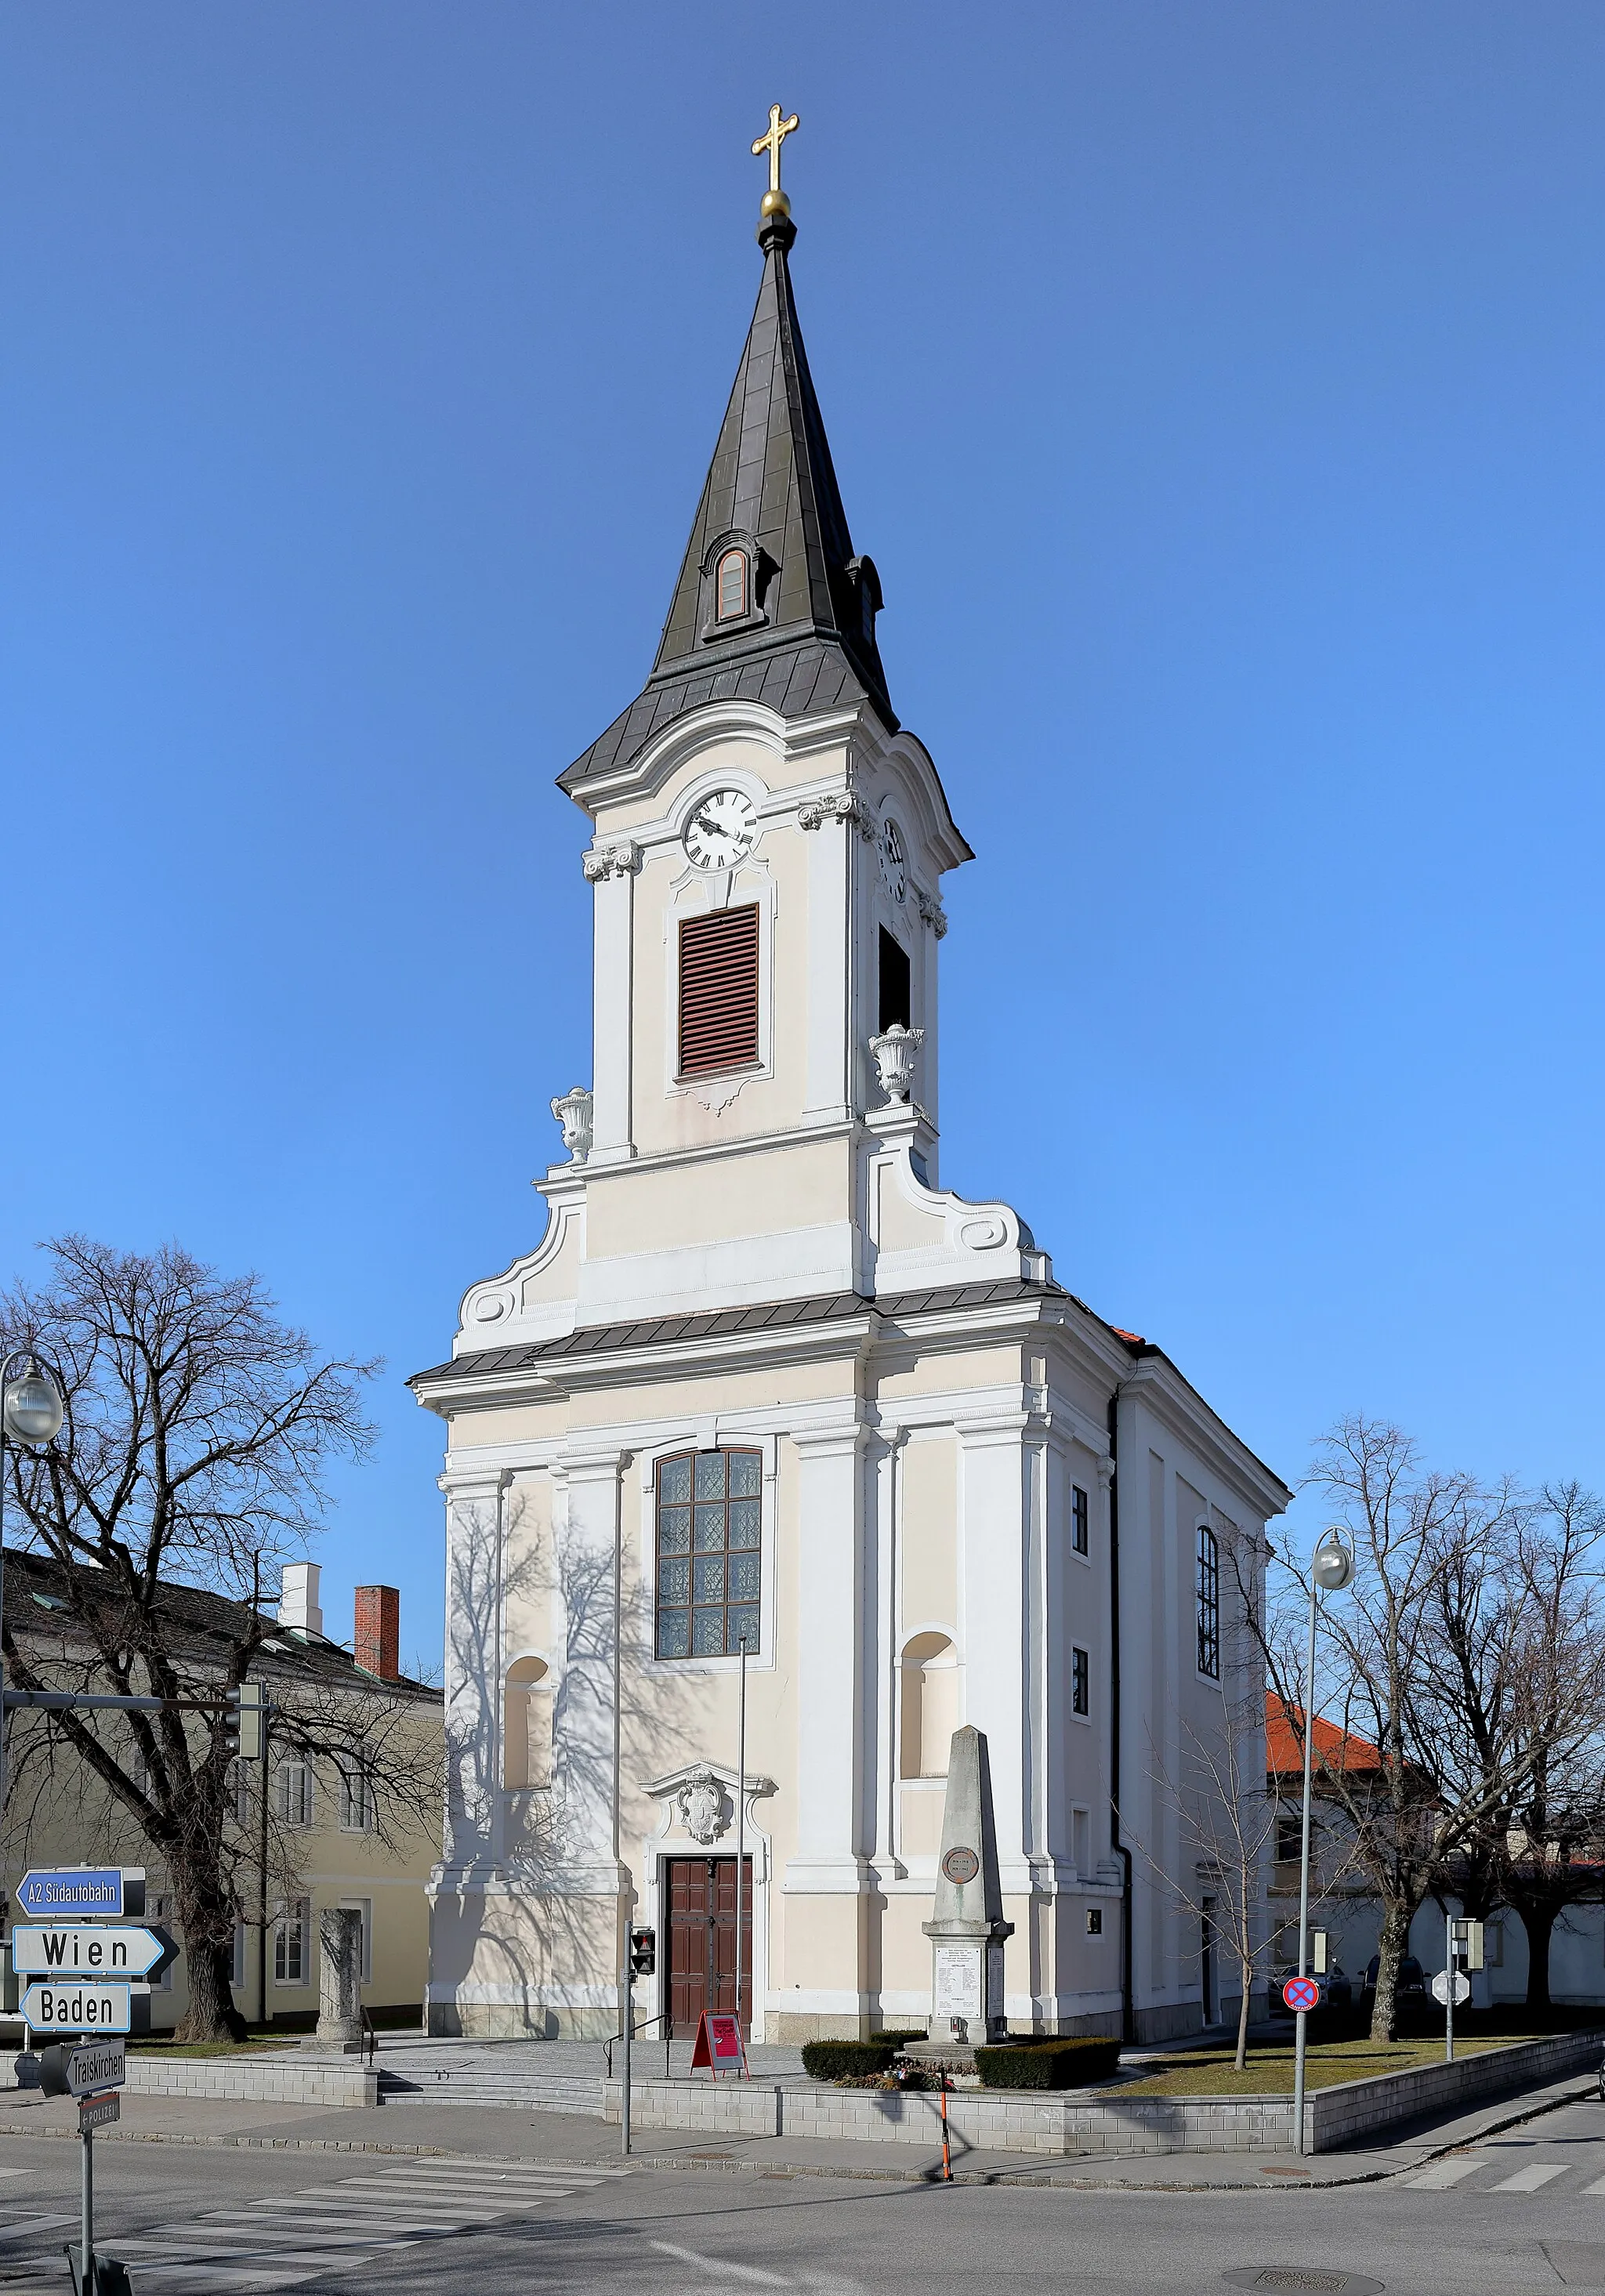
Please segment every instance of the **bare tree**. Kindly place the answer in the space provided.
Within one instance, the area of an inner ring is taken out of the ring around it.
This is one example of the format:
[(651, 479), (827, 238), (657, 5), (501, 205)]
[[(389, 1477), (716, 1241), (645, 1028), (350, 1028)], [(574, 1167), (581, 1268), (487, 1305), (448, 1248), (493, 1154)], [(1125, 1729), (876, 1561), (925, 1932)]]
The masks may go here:
[[(158, 1714), (51, 1716), (48, 1735), (76, 1758), (159, 1857), (170, 1879), (191, 1987), (183, 2038), (238, 2036), (229, 1978), (242, 1853), (223, 1731), (178, 1710), (176, 1701), (217, 1695), (246, 1680), (273, 1628), (252, 1598), (261, 1570), (304, 1550), (320, 1526), (329, 1461), (364, 1454), (373, 1433), (360, 1409), (360, 1387), (375, 1365), (318, 1359), (307, 1336), (283, 1324), (257, 1277), (225, 1278), (174, 1245), (144, 1256), (67, 1236), (50, 1246), (54, 1269), (46, 1285), (15, 1290), (0, 1306), (7, 1345), (33, 1344), (55, 1365), (66, 1385), (67, 1419), (58, 1441), (40, 1455), (11, 1450), (8, 1501), (29, 1543), (58, 1565), (74, 1632), (65, 1657), (50, 1668), (5, 1622), (4, 1644), (12, 1678), (23, 1687), (55, 1688), (76, 1671), (84, 1686), (175, 1701)], [(364, 1765), (379, 1810), (388, 1784), (422, 1793), (381, 1693), (369, 1713), (314, 1697), (286, 1715), (280, 1742)], [(179, 1633), (163, 1590), (177, 1581), (232, 1599), (236, 1620), (207, 1667), (196, 1667), (191, 1638)]]
[[(1312, 1751), (1323, 1804), (1342, 1816), (1355, 1866), (1380, 1902), (1381, 1916), (1372, 2038), (1394, 2037), (1397, 1976), (1414, 1914), (1452, 1860), (1481, 1837), (1527, 1775), (1531, 1750), (1520, 1746), (1502, 1696), (1489, 1702), (1494, 1734), (1485, 1746), (1443, 1728), (1453, 1654), (1445, 1646), (1445, 1616), (1454, 1615), (1479, 1636), (1479, 1612), (1465, 1595), (1490, 1594), (1492, 1619), (1499, 1620), (1498, 1577), (1529, 1512), (1510, 1486), (1423, 1468), (1413, 1443), (1396, 1427), (1355, 1416), (1341, 1422), (1322, 1443), (1309, 1483), (1329, 1501), (1354, 1542), (1357, 1570), (1348, 1590), (1320, 1602), (1321, 1655), (1314, 1707), (1339, 1726), (1330, 1745), (1317, 1737)], [(1304, 1643), (1310, 1586), (1302, 1567), (1283, 1558), (1282, 1601), (1273, 1606), (1263, 1634), (1268, 1676), (1300, 1741), (1305, 1731)], [(1495, 1623), (1481, 1647), (1504, 1660), (1504, 1628)], [(1375, 1751), (1363, 1760), (1350, 1759), (1356, 1740)], [(1492, 1558), (1478, 1578), (1476, 1557)]]

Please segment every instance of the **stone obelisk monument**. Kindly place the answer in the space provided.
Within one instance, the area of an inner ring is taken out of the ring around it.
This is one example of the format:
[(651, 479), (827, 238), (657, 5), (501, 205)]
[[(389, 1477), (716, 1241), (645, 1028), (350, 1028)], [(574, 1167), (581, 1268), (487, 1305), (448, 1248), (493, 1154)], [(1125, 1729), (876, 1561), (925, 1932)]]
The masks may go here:
[(928, 2030), (930, 2042), (972, 2046), (1004, 2037), (1003, 1943), (1014, 1928), (1003, 1918), (986, 1736), (969, 1726), (954, 1733), (951, 1743), (941, 1846), (932, 1919), (922, 1925), (933, 1948), (932, 2013)]

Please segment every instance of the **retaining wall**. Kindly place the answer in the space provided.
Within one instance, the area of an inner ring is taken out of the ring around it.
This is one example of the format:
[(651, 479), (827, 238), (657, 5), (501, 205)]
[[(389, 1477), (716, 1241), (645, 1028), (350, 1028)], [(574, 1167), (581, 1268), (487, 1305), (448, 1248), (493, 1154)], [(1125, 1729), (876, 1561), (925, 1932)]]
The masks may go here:
[(351, 2060), (307, 2061), (288, 2051), (253, 2056), (164, 2060), (132, 2054), (127, 2056), (126, 2088), (129, 2093), (290, 2103), (341, 2108), (376, 2107), (380, 2102), (378, 2072)]
[[(1294, 2151), (1293, 2099), (1276, 2095), (1174, 2098), (965, 2090), (949, 2094), (948, 2120), (954, 2139), (968, 2148), (1061, 2155), (1146, 2152)], [(880, 2142), (930, 2147), (940, 2143), (939, 2100), (929, 2092), (896, 2093), (721, 2079), (634, 2080), (631, 2120), (638, 2127), (743, 2136)], [(1306, 2140), (1309, 2151), (1331, 2151), (1384, 2128), (1477, 2099), (1545, 2084), (1598, 2063), (1604, 2037), (1593, 2033), (1556, 2037), (1314, 2092), (1306, 2101)], [(603, 2084), (604, 2119), (618, 2123), (621, 2110), (621, 2083)]]

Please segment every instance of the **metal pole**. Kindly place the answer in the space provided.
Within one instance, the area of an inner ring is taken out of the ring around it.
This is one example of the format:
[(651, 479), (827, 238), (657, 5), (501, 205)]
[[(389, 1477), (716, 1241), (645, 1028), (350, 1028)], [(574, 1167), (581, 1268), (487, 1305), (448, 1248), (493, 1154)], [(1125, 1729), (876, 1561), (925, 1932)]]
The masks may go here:
[(621, 1459), (619, 1473), (615, 1477), (615, 1546), (614, 1683), (612, 1810), (613, 1854), (618, 1893), (620, 1952), (619, 1994), (622, 2048), (621, 2113), (621, 2152), (626, 2158), (631, 2153), (632, 2111), (633, 1978), (631, 1940), (633, 1889), (622, 1860), (622, 1582), (623, 1521)]
[[(1300, 1873), (1298, 1975), (1302, 1980), (1307, 1972), (1308, 1924), (1312, 1798), (1313, 1709), (1317, 1597), (1314, 1579), (1312, 1572), (1304, 1710), (1304, 1753)], [(1299, 2155), (1306, 2152), (1305, 2109), (1307, 2012), (1297, 2011), (1294, 2097), (1295, 2149)]]
[(1454, 1918), (1445, 1910), (1445, 1966), (1446, 1987), (1445, 2062), (1454, 2062), (1456, 1954)]
[[(0, 1412), (0, 1809), (4, 1807), (9, 1788), (7, 1763), (9, 1751), (5, 1735), (4, 1695), (4, 1532), (5, 1485), (7, 1468), (4, 1414)], [(4, 1365), (0, 1365), (0, 1386), (3, 1386)]]
[(746, 1893), (745, 1876), (746, 1856), (744, 1825), (745, 1792), (747, 1681), (747, 1640), (743, 1633), (739, 1644), (736, 1922), (735, 1949), (735, 2009), (743, 2069), (750, 2077), (746, 2058), (745, 2036), (741, 2021), (744, 1964), (743, 1943)]
[(268, 1892), (269, 1831), (269, 1801), (272, 1776), (269, 1735), (271, 1703), (265, 1695), (261, 1728), (261, 1755), (259, 1859), (260, 1900), (258, 1993), (258, 2025), (265, 2029), (268, 2021), (268, 1959), (270, 1930)]
[(81, 2267), (79, 2296), (93, 2296), (94, 2274), (93, 2236), (93, 2129), (86, 2128), (81, 2135), (82, 2161), (81, 2208)]

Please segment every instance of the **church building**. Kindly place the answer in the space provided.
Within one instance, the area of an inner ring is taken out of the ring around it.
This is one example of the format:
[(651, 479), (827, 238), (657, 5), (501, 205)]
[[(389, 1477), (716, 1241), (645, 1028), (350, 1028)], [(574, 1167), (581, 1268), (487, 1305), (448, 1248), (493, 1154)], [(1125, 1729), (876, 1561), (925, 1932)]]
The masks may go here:
[(1238, 1982), (1213, 1933), (1193, 1753), (1240, 1742), (1241, 1776), (1264, 1778), (1263, 1696), (1236, 1591), (1290, 1495), (1152, 1343), (1110, 1325), (1068, 1290), (1016, 1209), (957, 1193), (939, 1169), (941, 880), (972, 857), (930, 756), (895, 710), (876, 642), (881, 578), (851, 537), (797, 320), (775, 109), (757, 299), (651, 670), (640, 694), (559, 779), (591, 829), (577, 859), (593, 895), (594, 1075), (552, 1103), (566, 1153), (541, 1179), (545, 1231), (506, 1268), (469, 1286), (450, 1359), (411, 1382), (446, 1425), (446, 1841), (431, 1885), (430, 2030), (442, 2033), (600, 2037), (618, 2030), (629, 1931), (656, 1931), (656, 1969), (633, 1980), (638, 2030), (690, 2031), (703, 2011), (739, 2008), (754, 2040), (787, 2042), (924, 2024), (933, 2014), (931, 1920), (952, 1734), (970, 1725), (986, 1736), (1004, 1944), (1003, 2013), (1013, 2030), (1167, 2038), (1221, 2014)]

